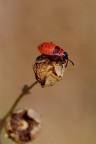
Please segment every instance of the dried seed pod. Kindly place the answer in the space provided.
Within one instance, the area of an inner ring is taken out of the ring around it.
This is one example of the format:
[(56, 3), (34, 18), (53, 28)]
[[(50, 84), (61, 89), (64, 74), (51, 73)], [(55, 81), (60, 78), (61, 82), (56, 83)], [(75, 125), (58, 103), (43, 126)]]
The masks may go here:
[(65, 67), (61, 60), (59, 59), (55, 60), (50, 57), (43, 55), (41, 55), (38, 57), (37, 58), (33, 67), (33, 68), (35, 75), (35, 76), (37, 80), (42, 86), (42, 87), (51, 86), (52, 86), (62, 79), (64, 73)]
[(25, 143), (29, 142), (35, 138), (36, 138), (37, 135), (41, 129), (41, 123), (39, 115), (33, 110), (31, 109), (20, 109), (18, 110), (11, 115), (7, 121), (5, 127), (5, 136), (10, 138), (14, 141), (20, 144), (27, 144)]

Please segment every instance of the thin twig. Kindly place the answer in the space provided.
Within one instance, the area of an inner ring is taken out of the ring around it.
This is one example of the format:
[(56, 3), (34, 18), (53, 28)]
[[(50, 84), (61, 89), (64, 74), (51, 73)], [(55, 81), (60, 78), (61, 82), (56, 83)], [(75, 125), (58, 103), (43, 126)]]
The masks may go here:
[[(38, 82), (39, 81), (35, 81), (34, 83), (29, 86), (25, 85), (22, 90), (22, 92), (15, 101), (11, 108), (1, 121), (0, 124), (0, 135), (1, 137), (1, 132), (6, 120), (9, 115), (11, 115), (17, 105), (24, 96), (25, 95), (30, 93), (30, 89), (32, 89)], [(1, 144), (1, 143), (0, 142), (0, 144)]]

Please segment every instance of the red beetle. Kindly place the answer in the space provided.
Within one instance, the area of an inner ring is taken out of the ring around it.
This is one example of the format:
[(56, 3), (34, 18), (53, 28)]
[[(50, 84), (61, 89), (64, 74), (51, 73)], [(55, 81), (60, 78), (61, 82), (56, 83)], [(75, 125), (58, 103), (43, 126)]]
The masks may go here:
[(69, 58), (68, 60), (68, 56), (67, 52), (63, 51), (65, 50), (63, 49), (51, 42), (43, 42), (45, 43), (41, 43), (38, 47), (38, 49), (40, 52), (41, 53), (44, 55), (50, 56), (54, 58), (52, 59), (57, 59), (55, 58), (62, 60), (63, 63), (66, 63), (65, 68), (67, 65), (69, 60), (74, 66), (74, 64)]

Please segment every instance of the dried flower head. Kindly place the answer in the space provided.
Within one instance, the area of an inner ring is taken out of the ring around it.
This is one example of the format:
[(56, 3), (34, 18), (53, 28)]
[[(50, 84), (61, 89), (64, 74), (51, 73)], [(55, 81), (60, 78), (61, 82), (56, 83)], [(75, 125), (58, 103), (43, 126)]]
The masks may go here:
[(25, 143), (29, 142), (35, 138), (36, 138), (36, 137), (38, 133), (41, 129), (41, 122), (39, 116), (34, 110), (30, 109), (20, 109), (18, 110), (11, 115), (6, 123), (5, 128), (5, 136), (10, 138), (16, 142), (20, 144), (27, 144)]
[(50, 57), (43, 55), (39, 55), (41, 56), (37, 57), (34, 65), (33, 68), (35, 75), (35, 76), (37, 80), (42, 86), (42, 87), (51, 86), (52, 86), (62, 79), (65, 68), (64, 63), (61, 63), (63, 62), (59, 59), (55, 60)]

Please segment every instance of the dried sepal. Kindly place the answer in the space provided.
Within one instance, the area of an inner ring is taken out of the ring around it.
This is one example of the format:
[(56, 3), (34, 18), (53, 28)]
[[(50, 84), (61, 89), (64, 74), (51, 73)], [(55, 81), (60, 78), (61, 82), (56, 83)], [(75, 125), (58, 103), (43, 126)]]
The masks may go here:
[(5, 136), (12, 139), (14, 141), (18, 143), (19, 144), (26, 144), (26, 143), (31, 141), (36, 138), (41, 129), (41, 122), (40, 117), (34, 110), (30, 109), (20, 109), (18, 110), (11, 115), (6, 122), (5, 129)]
[(62, 79), (64, 73), (65, 67), (61, 60), (59, 59), (55, 60), (50, 58), (50, 57), (43, 55), (41, 55), (38, 57), (37, 58), (33, 67), (33, 68), (35, 75), (35, 76), (37, 80), (42, 86), (42, 87), (51, 86), (52, 86)]

